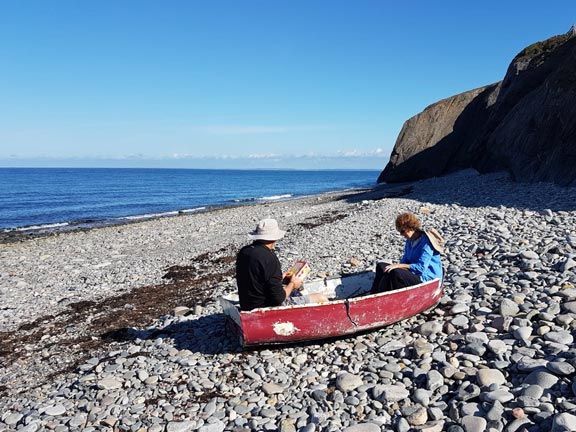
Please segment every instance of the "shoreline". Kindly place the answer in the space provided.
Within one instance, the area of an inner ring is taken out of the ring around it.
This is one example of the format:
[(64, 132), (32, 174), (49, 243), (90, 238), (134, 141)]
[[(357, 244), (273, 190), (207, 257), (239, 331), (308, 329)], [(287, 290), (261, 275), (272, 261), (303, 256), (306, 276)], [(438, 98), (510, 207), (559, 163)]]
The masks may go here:
[(265, 200), (256, 199), (217, 205), (208, 205), (188, 210), (173, 210), (147, 216), (146, 214), (139, 215), (115, 217), (92, 222), (74, 221), (51, 223), (39, 225), (0, 229), (0, 245), (73, 232), (84, 232), (96, 229), (136, 224), (155, 220), (173, 218), (204, 213), (216, 212), (222, 210), (247, 206), (254, 206), (286, 202), (330, 195), (345, 194), (349, 192), (361, 193), (378, 189), (379, 185), (363, 187), (352, 188), (323, 192), (316, 194), (296, 196), (285, 198)]
[[(137, 170), (134, 174), (125, 174), (131, 170), (113, 169), (115, 175), (103, 176), (94, 174), (92, 169), (54, 169), (55, 173), (38, 174), (36, 168), (26, 175), (31, 178), (28, 182), (24, 181), (25, 174), (6, 176), (4, 184), (8, 189), (4, 201), (6, 208), (1, 213), (0, 234), (7, 238), (14, 238), (41, 233), (120, 225), (133, 221), (153, 219), (197, 212), (216, 208), (278, 201), (353, 188), (374, 187), (378, 171), (374, 170), (303, 170), (301, 175), (295, 170)], [(60, 187), (68, 182), (78, 185), (70, 190)], [(261, 174), (270, 171), (277, 174)], [(43, 201), (44, 194), (50, 198)]]

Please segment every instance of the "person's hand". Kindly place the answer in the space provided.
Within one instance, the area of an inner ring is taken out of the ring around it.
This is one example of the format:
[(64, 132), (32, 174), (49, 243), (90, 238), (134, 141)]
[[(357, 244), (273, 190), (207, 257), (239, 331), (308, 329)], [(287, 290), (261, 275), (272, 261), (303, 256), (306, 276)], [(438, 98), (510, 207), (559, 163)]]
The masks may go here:
[(303, 281), (301, 278), (294, 276), (292, 276), (289, 282), (293, 284), (293, 289), (298, 290), (302, 289)]
[(402, 266), (399, 264), (391, 264), (384, 268), (385, 273), (386, 272), (389, 272), (396, 268), (400, 268)]

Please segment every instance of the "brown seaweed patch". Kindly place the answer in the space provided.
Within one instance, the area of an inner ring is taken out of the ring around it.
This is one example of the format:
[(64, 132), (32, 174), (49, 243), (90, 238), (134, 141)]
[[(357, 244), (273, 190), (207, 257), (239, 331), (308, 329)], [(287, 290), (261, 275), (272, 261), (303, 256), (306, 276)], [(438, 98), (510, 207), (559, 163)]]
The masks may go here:
[[(196, 305), (204, 305), (213, 300), (213, 288), (224, 279), (234, 274), (233, 261), (230, 248), (195, 256), (190, 265), (170, 267), (164, 277), (164, 283), (136, 288), (127, 293), (97, 301), (83, 301), (71, 303), (67, 309), (55, 315), (47, 315), (22, 325), (16, 331), (0, 332), (0, 362), (3, 371), (0, 377), (13, 375), (12, 382), (18, 381), (17, 390), (9, 384), (0, 389), (0, 395), (12, 391), (20, 392), (44, 384), (54, 377), (72, 371), (86, 360), (112, 343), (129, 340), (131, 329), (146, 327), (157, 317), (171, 313), (178, 305), (192, 308)], [(43, 370), (34, 367), (34, 361), (42, 364)]]
[[(307, 218), (305, 222), (299, 223), (298, 225), (304, 227), (302, 228), (311, 229), (323, 225), (335, 222), (344, 219), (349, 215), (339, 212), (335, 211), (328, 214), (322, 216), (318, 218)], [(306, 222), (306, 221), (310, 220), (310, 222)]]

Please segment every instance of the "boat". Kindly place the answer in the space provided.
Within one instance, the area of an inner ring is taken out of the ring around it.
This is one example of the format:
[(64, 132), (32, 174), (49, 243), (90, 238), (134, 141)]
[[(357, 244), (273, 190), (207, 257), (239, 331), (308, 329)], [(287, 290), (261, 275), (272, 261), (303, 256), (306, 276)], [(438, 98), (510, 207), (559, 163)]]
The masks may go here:
[(301, 294), (320, 292), (324, 293), (330, 301), (325, 303), (320, 303), (259, 308), (248, 311), (240, 311), (237, 293), (220, 297), (219, 301), (227, 320), (228, 327), (240, 338), (243, 348), (258, 345), (284, 344), (343, 336), (380, 328), (416, 315), (433, 307), (439, 302), (443, 292), (442, 281), (437, 279), (397, 290), (370, 295), (370, 289), (375, 273), (370, 271), (337, 277), (312, 280), (304, 283)]

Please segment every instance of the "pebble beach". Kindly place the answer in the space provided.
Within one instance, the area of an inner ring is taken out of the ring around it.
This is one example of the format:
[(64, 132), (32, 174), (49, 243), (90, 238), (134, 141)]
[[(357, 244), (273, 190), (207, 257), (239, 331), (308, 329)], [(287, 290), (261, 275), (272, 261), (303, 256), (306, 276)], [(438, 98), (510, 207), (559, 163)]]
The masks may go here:
[[(398, 185), (383, 185), (367, 190), (350, 190), (270, 203), (233, 207), (130, 224), (26, 238), (0, 243), (0, 431), (100, 431), (169, 432), (274, 431), (289, 432), (342, 431), (557, 432), (576, 431), (576, 188), (514, 182), (504, 173), (481, 175), (468, 169), (445, 177)], [(405, 243), (393, 227), (396, 214), (405, 211), (417, 213), (423, 225), (437, 228), (446, 238), (444, 296), (434, 309), (381, 329), (347, 338), (244, 350), (227, 330), (217, 296), (235, 292), (234, 257), (239, 248), (249, 242), (247, 235), (263, 217), (274, 217), (288, 233), (278, 244), (277, 253), (284, 269), (300, 258), (308, 261), (315, 278), (372, 270), (378, 260), (399, 261)]]

